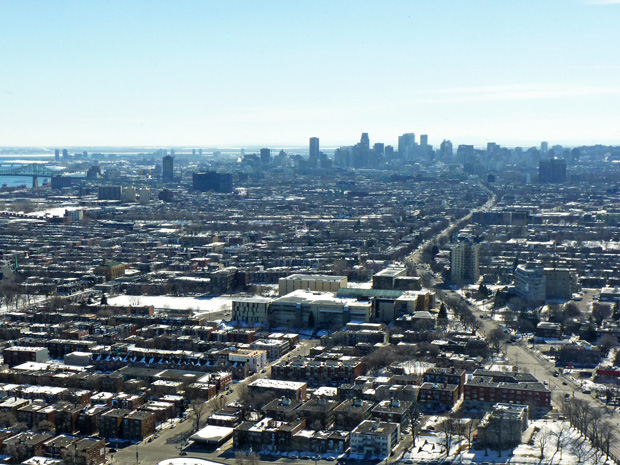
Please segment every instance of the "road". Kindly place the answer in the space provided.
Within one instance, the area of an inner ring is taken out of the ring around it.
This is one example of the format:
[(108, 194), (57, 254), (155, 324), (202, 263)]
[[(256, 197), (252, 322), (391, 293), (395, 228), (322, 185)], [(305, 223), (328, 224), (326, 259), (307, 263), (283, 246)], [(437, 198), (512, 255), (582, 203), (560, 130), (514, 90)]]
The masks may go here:
[[(449, 238), (457, 229), (461, 229), (464, 225), (468, 223), (473, 215), (473, 209), (465, 216), (457, 221), (452, 223), (445, 229), (439, 233), (433, 238), (423, 243), (411, 254), (405, 259), (405, 263), (414, 266), (423, 262), (423, 254), (426, 249), (432, 246), (432, 244), (444, 238)], [(497, 197), (495, 193), (486, 186), (481, 184), (481, 186), (489, 196), (488, 200), (483, 206), (475, 210), (484, 211), (488, 211), (494, 207), (497, 201)]]
[[(520, 369), (525, 369), (542, 382), (548, 381), (548, 387), (552, 392), (552, 406), (560, 412), (562, 401), (567, 394), (571, 397), (584, 400), (594, 409), (602, 409), (604, 418), (616, 427), (614, 439), (611, 443), (610, 452), (614, 457), (620, 457), (620, 414), (612, 409), (608, 408), (605, 404), (593, 396), (582, 393), (580, 385), (574, 382), (572, 378), (562, 375), (555, 377), (554, 374), (557, 370), (554, 364), (535, 351), (525, 340), (514, 343), (505, 343), (506, 362), (511, 365), (515, 365)], [(466, 302), (480, 323), (480, 331), (486, 334), (495, 329), (503, 329), (500, 322), (490, 318), (488, 313), (465, 299), (459, 294), (453, 291), (446, 292), (454, 298), (459, 298)]]
[[(164, 430), (150, 442), (146, 441), (120, 449), (116, 452), (110, 453), (108, 448), (108, 456), (112, 459), (112, 463), (121, 464), (153, 465), (168, 458), (178, 457), (183, 447), (184, 439), (192, 433), (193, 423), (189, 418), (169, 428)], [(227, 403), (238, 400), (236, 390), (239, 386), (246, 385), (259, 378), (269, 377), (271, 364), (300, 355), (303, 356), (308, 355), (310, 348), (318, 344), (319, 340), (301, 340), (300, 344), (294, 349), (276, 361), (271, 362), (264, 372), (258, 373), (234, 384), (231, 393), (224, 396)], [(228, 461), (232, 464), (234, 460), (234, 454), (228, 451), (232, 444), (232, 440), (214, 452), (197, 452), (192, 450), (187, 456), (222, 462)], [(325, 461), (324, 465), (328, 463), (334, 463)], [(136, 450), (139, 455), (136, 457)], [(308, 461), (309, 464), (315, 461)], [(274, 463), (270, 461), (264, 463)], [(317, 462), (321, 464), (322, 460)]]
[[(620, 414), (614, 410), (608, 408), (599, 400), (590, 395), (583, 394), (579, 385), (571, 378), (561, 375), (555, 378), (556, 366), (528, 346), (526, 340), (515, 343), (506, 343), (506, 362), (528, 371), (541, 381), (547, 381), (549, 388), (552, 392), (552, 405), (559, 410), (562, 400), (567, 394), (574, 398), (581, 399), (589, 403), (592, 408), (601, 409), (606, 420), (617, 427), (610, 449), (610, 455), (620, 458)], [(457, 222), (452, 224), (433, 239), (424, 243), (406, 259), (406, 264), (419, 269), (425, 249), (431, 246), (434, 241), (452, 235), (462, 224), (470, 219), (474, 212), (470, 212), (467, 216)], [(487, 334), (494, 329), (501, 328), (500, 323), (490, 318), (483, 310), (467, 301), (459, 294), (453, 291), (447, 291), (448, 295), (465, 300), (480, 323), (481, 332)], [(496, 195), (484, 185), (483, 187), (489, 194), (489, 199), (480, 210), (489, 211), (497, 201)], [(429, 277), (429, 283), (433, 286), (439, 285), (442, 281), (426, 269), (422, 269), (420, 274)]]

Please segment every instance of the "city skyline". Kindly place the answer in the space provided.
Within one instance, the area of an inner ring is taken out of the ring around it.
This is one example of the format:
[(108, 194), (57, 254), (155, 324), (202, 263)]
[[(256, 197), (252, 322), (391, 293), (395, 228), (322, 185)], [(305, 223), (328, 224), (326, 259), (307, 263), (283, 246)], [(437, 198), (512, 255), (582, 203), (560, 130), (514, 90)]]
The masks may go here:
[(479, 0), (472, 2), (418, 2), (295, 4), (287, 3), (146, 2), (89, 4), (75, 2), (35, 3), (31, 2), (3, 3), (0, 9), (6, 24), (0, 39), (10, 71), (0, 76), (0, 146), (185, 146), (306, 145), (309, 135), (317, 135), (325, 146), (346, 145), (368, 131), (372, 140), (394, 145), (399, 133), (429, 134), (429, 143), (437, 146), (445, 138), (459, 144), (482, 145), (491, 140), (506, 146), (534, 146), (545, 140), (563, 145), (620, 144), (620, 118), (615, 110), (620, 102), (620, 66), (616, 65), (620, 4), (607, 1), (566, 1), (503, 3)]

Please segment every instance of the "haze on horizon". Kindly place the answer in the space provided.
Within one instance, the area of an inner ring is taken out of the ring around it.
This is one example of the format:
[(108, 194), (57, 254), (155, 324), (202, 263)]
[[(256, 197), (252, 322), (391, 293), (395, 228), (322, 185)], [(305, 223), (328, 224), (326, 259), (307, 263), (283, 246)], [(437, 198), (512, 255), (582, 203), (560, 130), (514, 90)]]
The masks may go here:
[(311, 136), (318, 136), (324, 146), (355, 143), (362, 132), (369, 132), (371, 140), (395, 144), (399, 133), (429, 134), (429, 142), (437, 147), (444, 137), (456, 143), (483, 144), (490, 140), (505, 145), (537, 145), (543, 140), (568, 145), (604, 143), (620, 145), (620, 29), (620, 1), (569, 0), (502, 2), (490, 0), (454, 1), (319, 2), (179, 1), (33, 2), (0, 2), (3, 25), (0, 41), (5, 67), (0, 79), (0, 146), (212, 146), (281, 145), (303, 146)]

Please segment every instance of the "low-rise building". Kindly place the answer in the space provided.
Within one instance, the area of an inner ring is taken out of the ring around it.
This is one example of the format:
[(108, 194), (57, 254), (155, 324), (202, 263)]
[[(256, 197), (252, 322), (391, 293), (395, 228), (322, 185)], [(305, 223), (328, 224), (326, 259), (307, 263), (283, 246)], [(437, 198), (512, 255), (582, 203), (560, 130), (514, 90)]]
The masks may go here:
[(236, 363), (244, 363), (248, 365), (250, 372), (255, 373), (259, 372), (268, 365), (267, 352), (263, 350), (254, 350), (238, 349), (237, 351), (229, 353), (228, 359), (231, 364)]
[(286, 295), (296, 290), (304, 290), (320, 292), (331, 292), (336, 293), (341, 288), (347, 288), (347, 276), (310, 275), (298, 274), (294, 274), (287, 277), (279, 279), (279, 295), (282, 296)]
[(5, 348), (3, 351), (4, 362), (10, 367), (20, 365), (27, 362), (32, 362), (43, 363), (49, 361), (49, 353), (47, 348), (43, 347), (14, 346)]
[(292, 450), (293, 438), (296, 433), (304, 429), (306, 424), (305, 420), (297, 420), (288, 423), (275, 420), (267, 417), (256, 423), (248, 422), (244, 422), (235, 428), (233, 435), (233, 444), (235, 449), (259, 451), (264, 450), (283, 452), (287, 452)]
[(335, 428), (343, 430), (350, 431), (359, 425), (362, 421), (370, 419), (372, 410), (375, 404), (370, 401), (357, 398), (347, 399), (334, 408)]
[(436, 410), (440, 411), (451, 410), (457, 403), (459, 396), (459, 386), (455, 384), (425, 382), (419, 387), (418, 402), (419, 405), (426, 410)]
[(351, 433), (350, 441), (351, 453), (359, 457), (373, 458), (383, 458), (388, 457), (399, 442), (400, 430), (400, 425), (397, 423), (383, 422), (375, 420), (365, 420), (354, 429)]
[(527, 429), (528, 423), (528, 415), (529, 409), (527, 405), (499, 403), (494, 405), (493, 410), (486, 413), (484, 417), (478, 426), (478, 441), (487, 447), (493, 448), (498, 447), (505, 449), (514, 447), (521, 443), (522, 433)]
[(466, 406), (472, 408), (486, 408), (497, 403), (510, 403), (527, 405), (531, 408), (529, 414), (536, 415), (546, 413), (551, 407), (551, 392), (541, 383), (536, 380), (532, 375), (523, 373), (510, 375), (506, 372), (497, 372), (497, 376), (492, 372), (477, 369), (473, 377), (466, 382), (464, 398)]
[(261, 378), (254, 381), (248, 385), (249, 391), (259, 394), (269, 392), (281, 397), (287, 397), (293, 399), (306, 401), (307, 382), (285, 381)]
[(426, 370), (424, 374), (424, 382), (435, 383), (445, 383), (459, 386), (459, 397), (463, 392), (466, 379), (465, 377), (466, 371), (462, 369), (453, 368), (445, 368), (433, 367)]
[(303, 405), (302, 401), (285, 397), (275, 399), (264, 406), (261, 409), (265, 416), (280, 421), (289, 422), (299, 417), (300, 416), (299, 407)]
[(390, 400), (385, 400), (378, 403), (372, 410), (371, 417), (375, 420), (379, 420), (384, 422), (397, 423), (400, 425), (401, 429), (408, 425), (411, 420), (411, 414), (414, 407), (414, 402), (396, 399), (392, 399)]
[(232, 301), (232, 320), (242, 322), (250, 326), (255, 326), (263, 324), (267, 324), (268, 318), (268, 311), (269, 305), (272, 299), (258, 296), (253, 297), (237, 298)]

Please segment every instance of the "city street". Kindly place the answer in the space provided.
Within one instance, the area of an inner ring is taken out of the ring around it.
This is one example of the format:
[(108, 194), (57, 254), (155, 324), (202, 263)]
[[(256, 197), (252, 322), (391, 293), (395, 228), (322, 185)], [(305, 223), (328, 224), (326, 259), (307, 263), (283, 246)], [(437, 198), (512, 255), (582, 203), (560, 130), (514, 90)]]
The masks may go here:
[[(592, 395), (582, 393), (579, 385), (574, 382), (572, 378), (562, 375), (554, 377), (554, 374), (557, 370), (555, 365), (527, 346), (527, 341), (505, 344), (506, 364), (514, 365), (531, 373), (541, 382), (548, 382), (548, 387), (552, 393), (552, 403), (555, 410), (560, 411), (562, 399), (568, 394), (572, 397), (587, 401), (593, 409), (598, 408), (604, 408), (605, 419), (617, 427), (620, 423), (620, 415), (614, 410), (606, 406)], [(464, 299), (480, 323), (480, 331), (486, 334), (495, 329), (503, 329), (499, 322), (489, 318), (488, 314), (483, 311), (477, 306), (470, 303), (455, 291), (447, 291), (454, 298)], [(620, 435), (616, 428), (614, 438), (611, 443), (610, 454), (616, 457), (620, 457)]]

